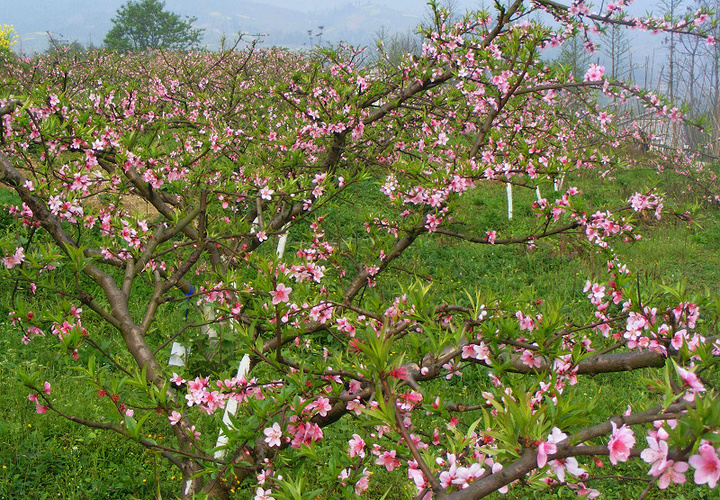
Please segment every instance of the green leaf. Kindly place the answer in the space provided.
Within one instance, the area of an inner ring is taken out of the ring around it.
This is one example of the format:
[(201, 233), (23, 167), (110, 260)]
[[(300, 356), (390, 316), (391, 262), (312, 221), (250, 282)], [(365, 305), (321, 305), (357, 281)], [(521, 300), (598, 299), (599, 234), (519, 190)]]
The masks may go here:
[(665, 385), (664, 390), (663, 405), (663, 409), (667, 409), (674, 401), (676, 398), (671, 385), (669, 367), (671, 366), (666, 362), (663, 373)]
[(131, 436), (136, 439), (138, 438), (138, 431), (137, 422), (133, 417), (127, 416), (126, 416), (124, 420), (126, 426)]
[(95, 373), (96, 362), (95, 353), (93, 353), (89, 356), (88, 363), (88, 372), (87, 370), (88, 375), (91, 379), (95, 379), (96, 377)]

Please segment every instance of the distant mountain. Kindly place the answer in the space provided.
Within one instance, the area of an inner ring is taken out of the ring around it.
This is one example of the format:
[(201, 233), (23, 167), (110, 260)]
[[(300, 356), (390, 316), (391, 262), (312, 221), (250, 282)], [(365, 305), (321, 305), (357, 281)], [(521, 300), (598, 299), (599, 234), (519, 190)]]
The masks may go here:
[(45, 50), (48, 46), (48, 31), (53, 38), (69, 41), (77, 41), (83, 44), (93, 43), (97, 46), (101, 44), (104, 37), (111, 25), (111, 20), (117, 9), (123, 2), (119, 0), (74, 2), (70, 0), (43, 1), (39, 0), (26, 0), (3, 14), (2, 22), (13, 25), (16, 31), (20, 35), (19, 42), (16, 48), (24, 52), (29, 53)]
[[(425, 0), (166, 0), (166, 9), (182, 15), (198, 18), (195, 26), (205, 28), (204, 45), (213, 50), (218, 48), (223, 34), (230, 42), (239, 32), (253, 34), (267, 34), (265, 45), (282, 45), (297, 48), (322, 43), (336, 43), (342, 40), (357, 45), (368, 45), (373, 43), (377, 31), (383, 26), (391, 31), (406, 32), (415, 28), (429, 12)], [(111, 20), (125, 0), (16, 0), (12, 9), (3, 9), (0, 23), (13, 24), (20, 37), (17, 49), (26, 53), (40, 52), (48, 48), (48, 31), (54, 38), (69, 42), (77, 41), (82, 44), (100, 46), (111, 25)], [(462, 11), (482, 5), (491, 6), (492, 0), (457, 0), (458, 9)], [(635, 44), (639, 50), (638, 59), (649, 54), (659, 41), (647, 45), (643, 37), (638, 37)], [(648, 5), (653, 6), (654, 0), (637, 0), (634, 5), (635, 11), (643, 11)], [(0, 0), (1, 4), (10, 0)]]
[(351, 2), (345, 3), (335, 2), (335, 7), (306, 12), (273, 5), (247, 1), (229, 8), (226, 0), (212, 0), (203, 2), (201, 6), (197, 3), (184, 0), (177, 2), (178, 7), (187, 4), (186, 10), (198, 19), (196, 25), (205, 29), (205, 44), (210, 48), (216, 48), (222, 35), (231, 38), (239, 32), (251, 34), (267, 34), (265, 44), (284, 45), (295, 47), (314, 45), (322, 41), (334, 43), (342, 40), (355, 44), (368, 44), (373, 40), (375, 32), (382, 26), (389, 27), (397, 31), (403, 31), (414, 28), (421, 20), (422, 12), (414, 15), (373, 2)]
[[(222, 36), (232, 39), (239, 32), (254, 34), (267, 33), (265, 43), (298, 47), (324, 43), (335, 43), (342, 40), (355, 44), (370, 44), (374, 39), (374, 34), (383, 26), (393, 31), (408, 31), (417, 26), (427, 11), (426, 0), (260, 0), (256, 1), (234, 0), (166, 0), (166, 9), (184, 15), (197, 18), (196, 26), (205, 29), (205, 45), (212, 50), (218, 48)], [(42, 51), (48, 47), (47, 31), (56, 39), (100, 46), (118, 8), (125, 2), (121, 0), (28, 0), (2, 16), (2, 23), (13, 24), (21, 38), (17, 48), (26, 53)], [(473, 5), (472, 0), (464, 0), (463, 4)]]

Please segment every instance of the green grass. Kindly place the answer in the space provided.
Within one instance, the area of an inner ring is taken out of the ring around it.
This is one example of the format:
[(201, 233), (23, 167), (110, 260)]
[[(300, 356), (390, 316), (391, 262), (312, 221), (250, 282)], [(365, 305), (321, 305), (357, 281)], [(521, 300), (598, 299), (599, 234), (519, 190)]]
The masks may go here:
[[(53, 398), (61, 411), (90, 420), (105, 421), (109, 402), (101, 399), (85, 380), (68, 369), (68, 355), (57, 354), (55, 338), (36, 338), (26, 346), (20, 342), (23, 333), (6, 322), (7, 312), (3, 310), (3, 321), (0, 325), (0, 443), (0, 500), (15, 498), (41, 499), (49, 498), (84, 499), (105, 498), (109, 499), (154, 498), (158, 491), (163, 498), (173, 498), (180, 490), (181, 480), (179, 471), (158, 455), (112, 432), (90, 429), (53, 415), (39, 415), (27, 397), (29, 390), (20, 383), (16, 372), (42, 373), (42, 379), (51, 382)], [(173, 445), (174, 436), (165, 436), (151, 426), (144, 426), (144, 432), (161, 444)], [(107, 332), (105, 345), (109, 352), (118, 353), (121, 340), (115, 332)], [(89, 315), (82, 321), (90, 329), (107, 329)], [(117, 356), (119, 362), (131, 362), (128, 354)], [(101, 356), (98, 363), (108, 362)], [(81, 351), (82, 360), (88, 354)], [(116, 414), (118, 424), (122, 418)]]
[[(36, 414), (34, 406), (27, 399), (28, 390), (15, 379), (15, 368), (35, 371), (47, 367), (59, 368), (63, 363), (39, 342), (23, 346), (19, 341), (20, 333), (3, 323), (0, 338), (0, 446), (0, 499), (13, 499), (17, 498), (38, 499), (50, 498), (83, 499), (106, 498), (111, 499), (150, 498), (158, 485), (165, 498), (170, 498), (178, 489), (179, 475), (162, 460), (133, 443), (101, 431), (84, 428), (58, 417)], [(94, 395), (75, 391), (79, 383), (69, 372), (61, 370), (50, 382), (64, 409), (89, 417), (97, 414), (97, 399)]]
[[(64, 368), (64, 362), (38, 339), (26, 347), (20, 343), (21, 334), (6, 321), (12, 287), (0, 282), (0, 458), (0, 498), (152, 498), (158, 489), (163, 498), (172, 498), (179, 490), (179, 473), (160, 458), (133, 443), (110, 434), (84, 428), (52, 415), (37, 415), (27, 397), (27, 391), (15, 378), (15, 369), (56, 373), (50, 381), (63, 406), (88, 417), (98, 414), (99, 399), (91, 392), (76, 391), (78, 380)], [(541, 298), (558, 302), (567, 309), (587, 306), (581, 289), (588, 275), (601, 275), (605, 261), (587, 248), (579, 232), (539, 241), (533, 250), (521, 244), (509, 247), (472, 244), (448, 237), (420, 237), (407, 257), (399, 258), (373, 293), (386, 300), (400, 291), (393, 281), (413, 275), (432, 286), (433, 298), (467, 303), (466, 290), (486, 292), (530, 300)], [(704, 206), (699, 230), (668, 214), (661, 221), (641, 220), (636, 224), (644, 237), (636, 243), (615, 245), (618, 256), (636, 270), (643, 288), (655, 282), (674, 284), (686, 279), (689, 289), (700, 291), (707, 288), (713, 294), (720, 292), (720, 212), (713, 206)], [(515, 189), (516, 218), (507, 221), (504, 186), (496, 185), (470, 192), (459, 199), (454, 228), (460, 232), (483, 236), (487, 230), (498, 230), (498, 238), (526, 234), (538, 225), (527, 206), (535, 197), (534, 191)], [(623, 412), (629, 403), (638, 409), (652, 404), (655, 396), (637, 389), (637, 378), (651, 375), (650, 371), (582, 377), (577, 386), (567, 389), (583, 396), (595, 395), (598, 416)], [(325, 225), (329, 233), (364, 242), (369, 237), (360, 224), (354, 234), (343, 231), (377, 203), (377, 187), (369, 182), (358, 190), (357, 197), (329, 215)], [(577, 183), (593, 204), (622, 204), (629, 194), (633, 173), (620, 175), (621, 192), (590, 179)], [(368, 498), (379, 498), (389, 490), (388, 499), (410, 498), (413, 490), (406, 487), (406, 470), (374, 475)], [(489, 385), (485, 371), (479, 367), (446, 384), (447, 396), (478, 393)], [(623, 483), (616, 478), (590, 484), (605, 492), (605, 499), (637, 497), (646, 483)], [(689, 484), (671, 493), (654, 492), (649, 498), (713, 498), (712, 491)], [(565, 490), (531, 491), (516, 487), (505, 498), (575, 498), (575, 494)], [(644, 465), (636, 464), (619, 469), (595, 469), (592, 474), (612, 473), (647, 478)], [(1, 205), (16, 201), (5, 191), (0, 191)], [(699, 202), (684, 193), (677, 206)], [(9, 222), (0, 211), (0, 230), (7, 231)], [(328, 439), (345, 445), (328, 429)], [(643, 182), (656, 180), (640, 173)], [(108, 332), (108, 342), (118, 343)], [(143, 305), (138, 301), (133, 304), (139, 311)], [(159, 442), (166, 438), (155, 435)]]

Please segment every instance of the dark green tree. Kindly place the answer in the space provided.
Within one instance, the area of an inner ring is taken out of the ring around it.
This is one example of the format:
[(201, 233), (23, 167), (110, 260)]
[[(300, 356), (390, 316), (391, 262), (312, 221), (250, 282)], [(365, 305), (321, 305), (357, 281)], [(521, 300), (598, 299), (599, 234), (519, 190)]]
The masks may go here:
[(196, 17), (187, 17), (183, 18), (178, 14), (164, 10), (165, 3), (158, 0), (141, 0), (139, 1), (129, 1), (118, 9), (116, 16), (112, 20), (113, 26), (107, 34), (104, 40), (105, 47), (111, 50), (124, 51), (133, 51), (149, 49), (164, 49), (176, 51), (188, 50), (201, 42), (203, 34), (203, 29), (193, 28), (192, 24), (196, 21)]

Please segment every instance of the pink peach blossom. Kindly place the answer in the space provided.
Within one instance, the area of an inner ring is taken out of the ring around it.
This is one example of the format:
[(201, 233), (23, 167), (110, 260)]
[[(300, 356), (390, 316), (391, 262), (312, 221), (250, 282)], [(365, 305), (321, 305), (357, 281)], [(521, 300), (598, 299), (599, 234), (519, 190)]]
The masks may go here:
[(592, 63), (589, 68), (584, 77), (584, 81), (596, 81), (601, 80), (604, 74), (605, 70), (604, 66), (602, 66)]
[(272, 426), (263, 430), (264, 435), (266, 436), (264, 440), (268, 445), (270, 447), (279, 447), (281, 444), (282, 434), (282, 430), (276, 421)]
[(23, 247), (18, 247), (13, 255), (9, 255), (4, 257), (3, 261), (7, 269), (11, 269), (15, 266), (21, 264), (25, 259), (24, 251)]
[(356, 455), (363, 459), (365, 456), (365, 443), (361, 436), (357, 434), (353, 434), (352, 439), (348, 441), (349, 447), (349, 456), (353, 459)]
[(635, 443), (635, 438), (632, 430), (625, 425), (624, 425), (618, 429), (616, 423), (611, 422), (613, 430), (611, 438), (607, 446), (610, 453), (609, 458), (612, 464), (616, 466), (618, 462), (625, 462), (629, 459), (631, 450)]
[(390, 473), (395, 468), (400, 466), (400, 461), (396, 458), (396, 450), (384, 451), (376, 460), (374, 464), (385, 466)]
[(720, 477), (720, 460), (715, 449), (710, 444), (706, 443), (699, 447), (699, 454), (690, 457), (689, 462), (690, 466), (696, 469), (694, 476), (694, 480), (696, 484), (707, 484), (711, 488), (715, 488)]
[(649, 447), (641, 452), (641, 458), (646, 462), (652, 464), (652, 466), (648, 474), (653, 476), (657, 476), (661, 474), (665, 468), (667, 463), (668, 447), (667, 443), (654, 437), (645, 437)]
[(270, 294), (272, 297), (272, 304), (276, 305), (282, 302), (286, 304), (289, 300), (289, 295), (292, 291), (292, 287), (286, 287), (283, 283), (279, 283), (276, 287), (275, 291), (271, 291)]
[(683, 484), (687, 480), (684, 474), (689, 468), (687, 462), (675, 462), (671, 460), (666, 462), (664, 470), (658, 479), (658, 485), (659, 489), (665, 489), (669, 486), (671, 482), (677, 484)]

